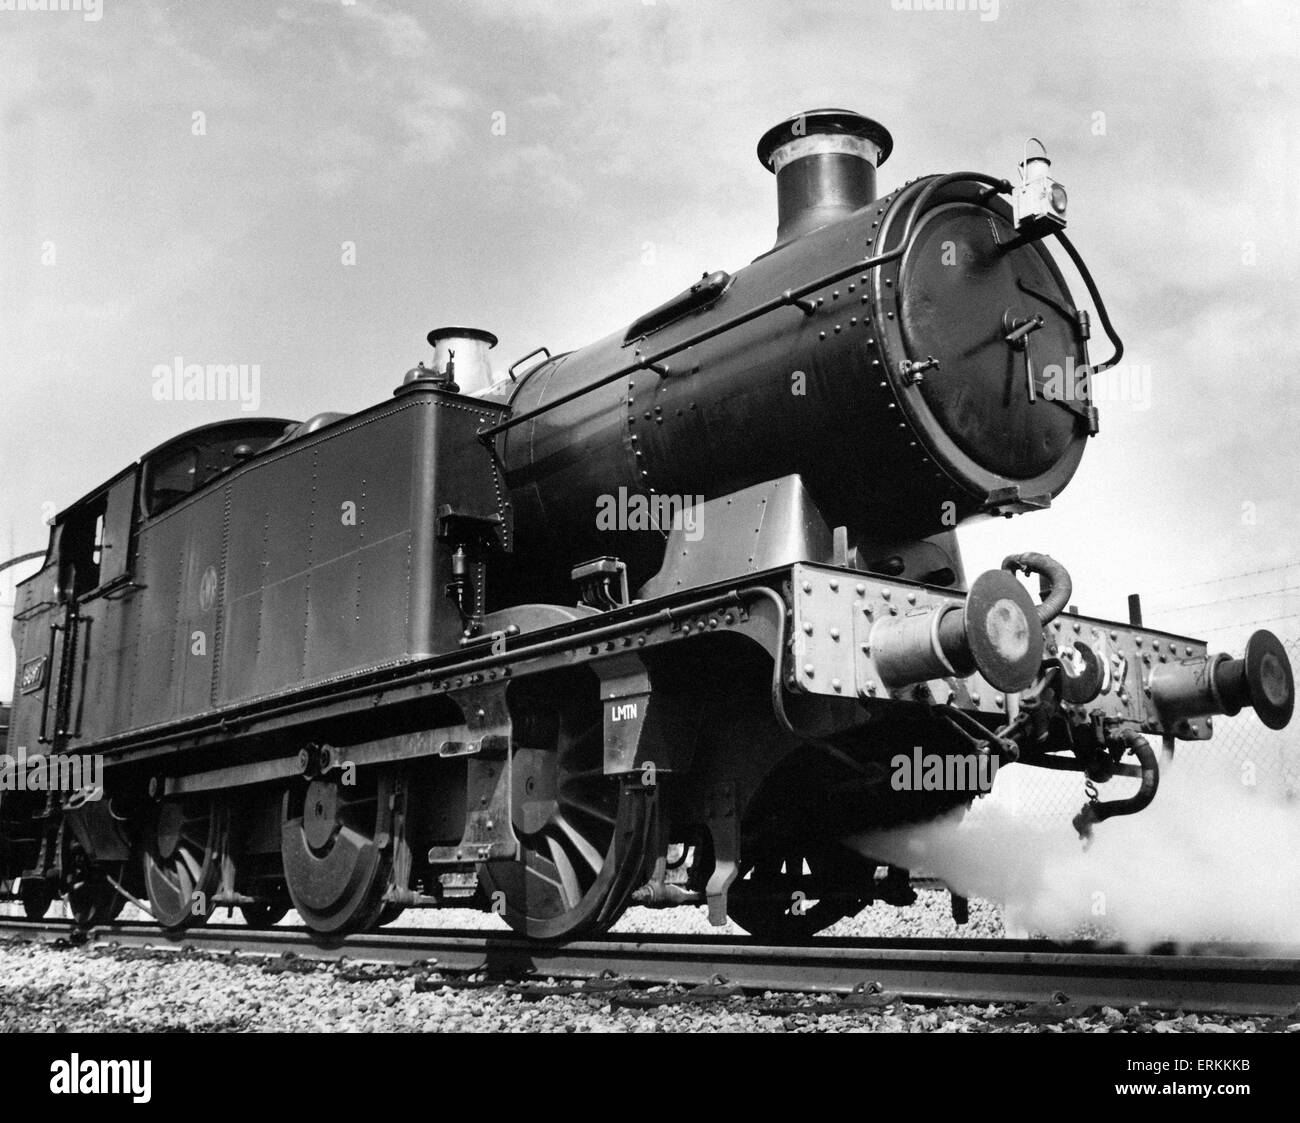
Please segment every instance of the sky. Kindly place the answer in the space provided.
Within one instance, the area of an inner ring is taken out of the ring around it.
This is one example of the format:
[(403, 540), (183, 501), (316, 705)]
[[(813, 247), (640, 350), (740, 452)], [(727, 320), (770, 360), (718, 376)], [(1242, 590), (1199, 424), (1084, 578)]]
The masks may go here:
[[(432, 326), (460, 322), (496, 332), (499, 368), (541, 344), (564, 351), (608, 334), (712, 269), (736, 270), (774, 241), (775, 185), (753, 154), (758, 135), (793, 112), (825, 105), (853, 108), (886, 124), (896, 144), (879, 177), (882, 194), (918, 174), (969, 169), (1012, 177), (1028, 136), (1042, 137), (1071, 199), (1070, 227), (1127, 345), (1128, 393), (1101, 405), (1101, 428), (1072, 484), (1048, 511), (962, 531), (971, 576), (1016, 550), (1048, 551), (1070, 568), (1081, 612), (1123, 618), (1126, 592), (1142, 591), (1149, 624), (1238, 647), (1257, 621), (1296, 638), (1300, 579), (1300, 333), (1298, 329), (1300, 18), (1287, 0), (971, 1), (972, 10), (925, 10), (923, 0), (465, 0), (452, 3), (62, 0), (80, 10), (41, 11), (0, 0), (0, 558), (44, 546), (46, 518), (172, 434), (241, 413), (241, 403), (155, 400), (153, 370), (176, 361), (257, 365), (259, 415), (303, 418), (324, 410), (356, 410), (387, 396), (404, 371), (431, 353), (423, 337)], [(13, 579), (32, 567), (0, 574), (0, 627), (7, 629)], [(12, 650), (0, 642), (0, 699), (10, 695)]]

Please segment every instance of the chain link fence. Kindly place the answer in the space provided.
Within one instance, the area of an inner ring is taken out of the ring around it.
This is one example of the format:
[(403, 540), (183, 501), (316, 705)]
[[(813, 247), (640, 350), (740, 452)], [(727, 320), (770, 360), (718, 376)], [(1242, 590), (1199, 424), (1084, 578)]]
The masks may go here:
[[(1242, 783), (1273, 799), (1300, 803), (1300, 750), (1296, 749), (1299, 737), (1293, 727), (1277, 732), (1264, 726), (1249, 708), (1234, 717), (1216, 716), (1212, 740), (1204, 742), (1176, 742), (1173, 768), (1201, 773), (1235, 771)], [(1048, 771), (1040, 768), (1013, 766), (1000, 771), (990, 798), (1019, 816), (1039, 819), (1072, 818), (1085, 801), (1084, 777), (1079, 773)], [(1293, 666), (1300, 666), (1300, 634), (1279, 635)], [(1117, 798), (1117, 793), (1101, 789), (1103, 799)], [(1106, 787), (1117, 787), (1133, 783), (1119, 779)]]

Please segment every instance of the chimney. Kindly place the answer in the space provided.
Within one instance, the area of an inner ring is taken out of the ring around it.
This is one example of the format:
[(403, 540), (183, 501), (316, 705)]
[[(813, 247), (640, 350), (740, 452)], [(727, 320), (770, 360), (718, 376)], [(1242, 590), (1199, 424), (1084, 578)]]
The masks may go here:
[(876, 199), (876, 168), (888, 158), (892, 149), (892, 137), (882, 125), (853, 111), (825, 108), (799, 113), (768, 130), (759, 141), (757, 150), (760, 161), (776, 175), (778, 202), (777, 246), (781, 246), (816, 229), (839, 220)]

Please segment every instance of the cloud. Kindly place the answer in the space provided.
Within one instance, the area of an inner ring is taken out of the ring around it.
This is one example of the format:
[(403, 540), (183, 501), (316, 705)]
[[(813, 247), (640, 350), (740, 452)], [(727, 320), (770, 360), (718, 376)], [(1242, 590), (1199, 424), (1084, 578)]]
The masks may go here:
[(42, 319), (50, 321), (83, 320), (100, 321), (113, 321), (125, 319), (134, 310), (134, 302), (127, 300), (111, 300), (104, 303), (90, 304), (81, 302), (53, 305), (37, 305), (33, 311)]
[(563, 206), (575, 204), (584, 197), (585, 192), (572, 161), (562, 156), (546, 144), (501, 147), (499, 154), (489, 158), (488, 182), (525, 182), (531, 191), (545, 198), (553, 205)]
[(463, 121), (469, 98), (465, 91), (454, 86), (434, 83), (419, 91), (417, 100), (404, 104), (399, 111), (406, 140), (402, 150), (402, 158), (411, 163), (435, 164), (449, 155), (463, 138), (465, 127)]

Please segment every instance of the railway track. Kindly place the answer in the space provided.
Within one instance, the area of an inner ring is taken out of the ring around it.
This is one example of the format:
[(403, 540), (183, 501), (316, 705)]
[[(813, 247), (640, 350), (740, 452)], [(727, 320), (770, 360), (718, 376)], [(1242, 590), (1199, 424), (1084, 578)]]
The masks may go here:
[[(766, 991), (834, 994), (850, 1005), (879, 1005), (895, 1000), (925, 1003), (1018, 1003), (1069, 1012), (1102, 1005), (1209, 1013), (1288, 1015), (1300, 1009), (1300, 947), (1206, 949), (1207, 954), (1132, 953), (1094, 945), (1057, 945), (1046, 941), (992, 940), (825, 939), (801, 946), (771, 946), (728, 938), (626, 934), (553, 945), (527, 941), (509, 933), (434, 929), (402, 929), (355, 936), (324, 946), (298, 927), (251, 931), (240, 926), (213, 924), (175, 936), (150, 923), (125, 922), (92, 930), (84, 936), (85, 946), (188, 950), (261, 956), (410, 965), (457, 982), (472, 977), (526, 984), (548, 979), (601, 981), (599, 985), (631, 992), (668, 981), (700, 989), (683, 997), (688, 1001)], [(68, 939), (72, 933), (67, 922), (0, 917), (0, 938)]]

